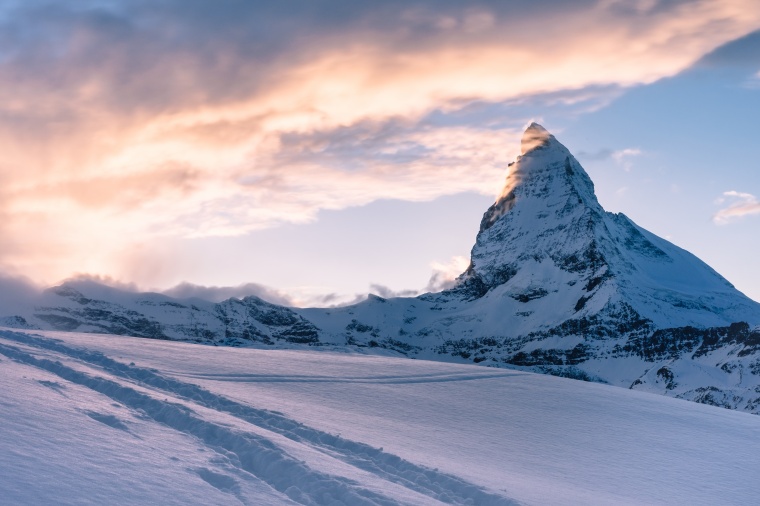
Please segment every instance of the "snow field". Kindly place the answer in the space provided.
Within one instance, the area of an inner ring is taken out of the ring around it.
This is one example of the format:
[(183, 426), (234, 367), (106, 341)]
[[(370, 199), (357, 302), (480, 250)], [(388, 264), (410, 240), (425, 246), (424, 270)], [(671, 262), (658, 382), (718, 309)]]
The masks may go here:
[(15, 503), (100, 503), (117, 498), (120, 504), (235, 503), (266, 504), (748, 504), (760, 491), (756, 470), (760, 461), (760, 419), (751, 415), (608, 386), (501, 369), (334, 352), (218, 348), (132, 338), (51, 332), (38, 334), (0, 331), (0, 416), (4, 429), (0, 434), (0, 494)]

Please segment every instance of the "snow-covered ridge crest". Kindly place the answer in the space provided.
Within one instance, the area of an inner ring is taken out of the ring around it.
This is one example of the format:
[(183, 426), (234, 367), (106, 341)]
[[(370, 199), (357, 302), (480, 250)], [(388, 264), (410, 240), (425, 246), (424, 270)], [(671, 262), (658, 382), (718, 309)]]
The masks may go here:
[(174, 299), (160, 294), (138, 294), (90, 283), (70, 283), (44, 293), (32, 306), (0, 315), (0, 323), (5, 326), (106, 333), (239, 346), (329, 346), (373, 353), (391, 353), (438, 360), (468, 361), (493, 366), (516, 367), (615, 384), (760, 413), (760, 305), (742, 294), (711, 268), (686, 251), (636, 225), (626, 215), (606, 212), (597, 200), (590, 177), (568, 149), (540, 125), (532, 123), (523, 135), (522, 154), (509, 168), (503, 192), (483, 216), (468, 267), (452, 289), (411, 298), (373, 298), (345, 308), (285, 308), (254, 297), (231, 299), (217, 304), (197, 299)]

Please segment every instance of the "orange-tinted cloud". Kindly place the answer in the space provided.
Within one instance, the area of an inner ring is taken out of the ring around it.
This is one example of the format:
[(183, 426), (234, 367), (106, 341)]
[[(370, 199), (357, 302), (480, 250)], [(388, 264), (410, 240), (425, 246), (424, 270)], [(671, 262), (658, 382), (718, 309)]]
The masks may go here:
[(713, 220), (716, 224), (725, 224), (742, 217), (749, 215), (760, 214), (760, 200), (755, 196), (751, 194), (734, 191), (723, 192), (723, 196), (718, 202), (722, 204), (728, 201), (732, 202), (728, 206), (723, 208), (714, 215)]
[(718, 45), (760, 27), (760, 13), (752, 0), (670, 2), (605, 0), (581, 2), (391, 2), (338, 1), (297, 3), (178, 0), (123, 2), (82, 1), (72, 5), (32, 0), (0, 10), (0, 229), (4, 237), (0, 263), (40, 279), (62, 278), (77, 270), (125, 276), (130, 252), (161, 238), (241, 234), (280, 223), (312, 221), (320, 209), (338, 209), (386, 198), (424, 200), (462, 191), (498, 192), (506, 165), (517, 152), (519, 129), (528, 118), (513, 118), (500, 128), (471, 122), (431, 123), (430, 114), (454, 115), (474, 101), (494, 103), (525, 100), (538, 94), (567, 93), (646, 83), (676, 73)]

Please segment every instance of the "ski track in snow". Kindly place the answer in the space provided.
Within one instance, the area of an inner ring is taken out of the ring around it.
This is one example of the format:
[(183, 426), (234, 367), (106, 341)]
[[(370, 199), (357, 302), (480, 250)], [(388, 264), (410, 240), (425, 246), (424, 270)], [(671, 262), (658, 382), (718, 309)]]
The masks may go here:
[[(146, 415), (155, 421), (196, 438), (212, 449), (232, 453), (240, 469), (260, 479), (298, 503), (307, 504), (393, 505), (399, 502), (350, 479), (333, 475), (311, 468), (262, 435), (246, 432), (204, 419), (186, 406), (159, 399), (118, 382), (117, 378), (130, 381), (162, 397), (169, 394), (238, 419), (317, 450), (365, 472), (428, 497), (431, 503), (494, 505), (512, 505), (517, 503), (505, 497), (493, 494), (460, 478), (418, 465), (377, 448), (309, 427), (281, 414), (237, 402), (194, 385), (161, 375), (158, 371), (125, 364), (112, 359), (103, 354), (66, 346), (57, 340), (8, 331), (0, 331), (0, 338), (31, 348), (26, 350), (10, 344), (0, 344), (0, 354), (14, 361), (46, 370), (68, 381), (87, 387)], [(436, 382), (475, 379), (464, 375), (445, 376), (440, 374), (411, 378), (388, 376), (361, 380), (369, 382)], [(67, 366), (55, 359), (57, 354), (96, 367), (115, 379), (94, 376)], [(211, 485), (221, 489), (230, 489), (229, 480), (206, 469), (194, 471)], [(307, 381), (306, 377), (271, 378), (266, 375), (252, 375), (241, 378), (236, 375), (234, 380), (265, 381)], [(86, 413), (90, 417), (119, 429), (126, 430), (118, 421), (95, 413)], [(335, 379), (309, 377), (308, 381), (335, 381)], [(504, 370), (493, 372), (497, 376), (509, 375)]]
[(478, 374), (448, 373), (444, 374), (418, 374), (414, 376), (404, 375), (385, 375), (372, 377), (362, 376), (346, 376), (338, 378), (331, 376), (299, 375), (244, 374), (208, 374), (202, 373), (190, 374), (184, 373), (185, 376), (200, 379), (210, 379), (218, 381), (251, 382), (281, 382), (286, 383), (297, 382), (320, 383), (348, 383), (355, 384), (359, 383), (372, 384), (402, 384), (455, 382), (486, 379), (498, 377), (515, 376), (516, 374), (509, 371), (494, 369), (493, 372), (488, 371), (483, 373), (478, 370)]

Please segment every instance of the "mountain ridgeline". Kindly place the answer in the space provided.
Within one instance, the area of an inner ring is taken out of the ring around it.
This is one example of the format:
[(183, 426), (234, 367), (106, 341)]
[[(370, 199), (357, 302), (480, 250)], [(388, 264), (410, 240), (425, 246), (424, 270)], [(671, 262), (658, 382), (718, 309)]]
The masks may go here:
[(484, 365), (518, 368), (638, 389), (760, 414), (760, 305), (742, 294), (716, 272), (690, 253), (639, 227), (622, 213), (607, 213), (596, 199), (593, 182), (571, 153), (548, 132), (535, 123), (528, 127), (522, 139), (522, 153), (510, 167), (503, 192), (483, 216), (469, 265), (452, 289), (411, 298), (382, 298), (371, 295), (366, 301), (348, 307), (299, 309), (276, 306), (253, 296), (216, 303), (195, 299), (174, 299), (160, 294), (127, 292), (88, 281), (74, 281), (47, 290), (34, 305), (0, 318), (0, 326), (118, 334), (223, 345), (288, 347), (305, 346), (349, 347), (368, 352), (398, 353), (415, 358), (472, 362)]

